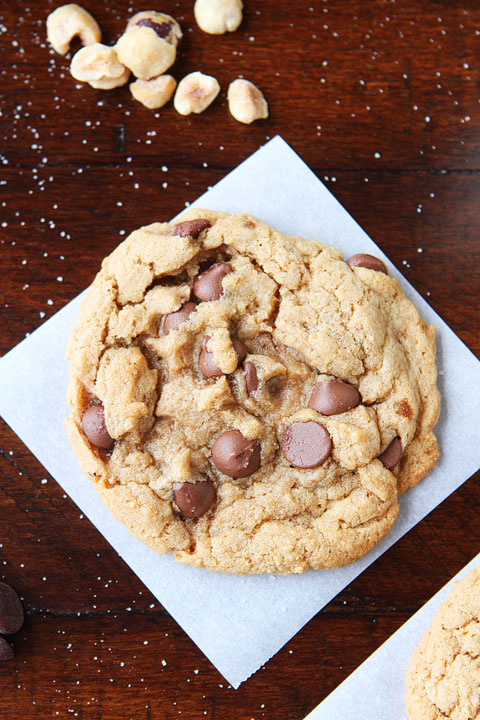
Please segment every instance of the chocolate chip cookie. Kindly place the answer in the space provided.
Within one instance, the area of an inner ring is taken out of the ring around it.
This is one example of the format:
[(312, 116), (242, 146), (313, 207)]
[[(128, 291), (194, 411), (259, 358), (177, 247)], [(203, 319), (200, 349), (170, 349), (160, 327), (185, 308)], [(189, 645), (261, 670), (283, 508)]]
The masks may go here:
[(440, 404), (436, 381), (434, 328), (427, 326), (383, 262), (365, 253), (345, 260), (339, 251), (319, 242), (281, 234), (252, 216), (191, 209), (177, 223), (155, 223), (135, 231), (107, 258), (84, 299), (66, 352), (71, 364), (68, 433), (82, 465), (110, 510), (132, 533), (161, 554), (173, 550), (178, 561), (219, 571), (244, 574), (269, 572), (290, 573), (343, 566), (365, 555), (392, 527), (398, 514), (398, 494), (417, 484), (434, 464), (438, 454), (434, 431)]
[(407, 676), (406, 691), (406, 703), (409, 720), (480, 720), (480, 568), (476, 568), (462, 580), (454, 584), (453, 588), (445, 602), (441, 605), (430, 627), (423, 636), (412, 657)]

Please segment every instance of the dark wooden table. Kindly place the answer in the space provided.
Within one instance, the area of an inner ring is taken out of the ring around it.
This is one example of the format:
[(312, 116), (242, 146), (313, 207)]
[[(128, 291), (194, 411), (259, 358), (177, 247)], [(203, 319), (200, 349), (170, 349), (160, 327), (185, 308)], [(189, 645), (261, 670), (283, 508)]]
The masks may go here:
[[(173, 74), (178, 78), (197, 68), (218, 77), (223, 93), (205, 114), (188, 118), (178, 116), (171, 105), (156, 113), (134, 102), (126, 88), (104, 93), (76, 84), (68, 73), (69, 59), (51, 54), (45, 40), (45, 19), (57, 0), (5, 1), (0, 4), (0, 134), (1, 352), (6, 352), (69, 301), (93, 279), (102, 258), (131, 230), (155, 219), (168, 219), (278, 132), (289, 142), (467, 345), (479, 355), (480, 57), (480, 4), (474, 1), (246, 0), (245, 21), (238, 32), (215, 38), (202, 33), (193, 22), (192, 0), (166, 1), (156, 7), (179, 18), (186, 33)], [(7, 720), (58, 718), (231, 720), (300, 720), (479, 551), (480, 475), (473, 477), (312, 619), (272, 660), (236, 691), (231, 688), (5, 424), (0, 427), (0, 579), (13, 585), (23, 597), (28, 619), (14, 639), (16, 658), (0, 666), (0, 715)], [(270, 102), (270, 119), (249, 127), (238, 124), (227, 113), (225, 94), (229, 81), (240, 74), (258, 83)], [(151, 5), (124, 0), (85, 1), (100, 22), (106, 43), (115, 42), (131, 12)]]

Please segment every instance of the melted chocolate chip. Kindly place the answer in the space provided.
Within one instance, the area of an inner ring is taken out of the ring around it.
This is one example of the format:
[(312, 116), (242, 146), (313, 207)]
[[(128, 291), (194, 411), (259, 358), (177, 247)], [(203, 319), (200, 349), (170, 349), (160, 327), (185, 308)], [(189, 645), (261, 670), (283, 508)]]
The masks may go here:
[(14, 657), (14, 653), (13, 649), (7, 642), (4, 638), (0, 637), (0, 662), (12, 659)]
[(233, 478), (242, 478), (250, 475), (258, 470), (260, 466), (260, 446), (257, 440), (248, 440), (237, 428), (223, 433), (214, 442), (211, 449), (212, 459), (216, 467), (223, 473)]
[(207, 270), (199, 275), (195, 280), (193, 284), (193, 291), (196, 297), (203, 301), (214, 301), (219, 299), (223, 294), (223, 288), (222, 281), (225, 276), (234, 271), (230, 264), (222, 262), (213, 265)]
[(247, 393), (249, 396), (258, 389), (258, 377), (255, 365), (252, 362), (248, 361), (243, 364), (243, 368), (245, 373), (245, 382)]
[(402, 452), (402, 447), (401, 442), (399, 437), (396, 437), (382, 453), (378, 457), (386, 469), (391, 470), (397, 465), (401, 458)]
[(199, 219), (184, 221), (175, 225), (173, 229), (173, 234), (183, 237), (189, 236), (195, 239), (204, 230), (212, 226), (212, 222), (206, 219), (199, 218)]
[(115, 442), (108, 433), (105, 422), (104, 407), (101, 403), (88, 407), (84, 412), (81, 421), (82, 429), (88, 440), (94, 447), (106, 450), (111, 450)]
[(164, 39), (167, 38), (173, 26), (173, 22), (166, 22), (158, 23), (149, 18), (142, 18), (135, 23), (136, 26), (143, 27), (148, 27), (154, 30), (159, 37)]
[(232, 341), (233, 346), (237, 354), (238, 360), (238, 364), (241, 364), (245, 358), (248, 352), (248, 350), (242, 341), (237, 338), (233, 338)]
[(15, 633), (22, 627), (24, 620), (24, 613), (22, 604), (15, 590), (7, 584), (0, 582), (0, 633), (5, 634), (11, 634)]
[(385, 273), (388, 275), (388, 271), (386, 265), (379, 259), (369, 254), (361, 253), (353, 256), (347, 261), (347, 265), (351, 267), (362, 267)]
[(213, 357), (213, 353), (207, 350), (207, 344), (210, 339), (210, 336), (206, 336), (202, 342), (202, 348), (199, 357), (198, 366), (203, 375), (208, 378), (219, 377), (225, 373), (215, 364)]
[(183, 517), (191, 519), (203, 516), (209, 509), (215, 500), (216, 496), (215, 487), (211, 479), (207, 478), (206, 480), (194, 483), (184, 482), (176, 482), (172, 483), (172, 488), (174, 500), (180, 511)]
[(164, 335), (168, 335), (170, 331), (177, 330), (180, 325), (188, 320), (191, 314), (197, 309), (193, 302), (187, 302), (177, 311), (167, 314), (164, 319), (163, 330)]
[(330, 435), (324, 426), (314, 421), (308, 421), (306, 422), (296, 422), (287, 427), (282, 437), (281, 444), (283, 453), (286, 458), (292, 465), (302, 468), (314, 468), (319, 466), (327, 459), (331, 452), (332, 446)]
[(313, 409), (319, 413), (327, 416), (342, 413), (359, 405), (361, 398), (357, 389), (348, 383), (337, 378), (332, 380), (322, 381), (318, 383), (313, 390), (308, 405), (309, 408)]
[[(213, 353), (207, 350), (207, 344), (211, 337), (206, 335), (202, 342), (202, 349), (199, 356), (198, 365), (200, 370), (206, 378), (219, 377), (225, 374), (215, 363), (213, 357)], [(246, 356), (248, 351), (245, 345), (237, 338), (232, 338), (232, 344), (237, 354), (238, 364), (240, 364)]]

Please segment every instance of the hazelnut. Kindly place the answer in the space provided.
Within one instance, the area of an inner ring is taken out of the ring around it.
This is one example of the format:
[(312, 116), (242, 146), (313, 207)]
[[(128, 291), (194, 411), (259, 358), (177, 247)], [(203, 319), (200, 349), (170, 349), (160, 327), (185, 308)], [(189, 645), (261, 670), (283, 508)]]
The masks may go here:
[(234, 31), (238, 28), (242, 21), (243, 4), (242, 0), (196, 0), (194, 7), (194, 13), (196, 21), (201, 30), (209, 34), (221, 34)]
[(78, 36), (84, 46), (91, 45), (97, 43), (101, 40), (101, 31), (97, 22), (89, 12), (77, 4), (73, 3), (59, 7), (48, 15), (46, 23), (47, 33), (47, 39), (52, 46), (54, 50), (60, 54), (64, 55), (69, 51), (71, 42), (74, 37)]
[(73, 77), (78, 80), (83, 82), (87, 82), (93, 87), (99, 89), (111, 89), (125, 84), (128, 80), (130, 74), (129, 70), (120, 63), (115, 52), (114, 48), (108, 47), (100, 43), (96, 43), (83, 48), (74, 55), (70, 68), (70, 71)]
[(249, 81), (244, 79), (236, 79), (229, 85), (227, 97), (229, 110), (233, 117), (238, 121), (242, 123), (249, 124), (258, 119), (264, 119), (268, 117), (268, 105), (262, 93), (256, 85)]
[(220, 90), (220, 86), (217, 80), (213, 77), (197, 71), (185, 76), (180, 82), (177, 88), (174, 99), (174, 106), (177, 112), (182, 115), (187, 115), (191, 113), (201, 113), (211, 104), (218, 94)]
[(148, 80), (163, 74), (174, 62), (176, 57), (176, 47), (182, 35), (181, 27), (171, 16), (153, 12), (139, 12), (131, 18), (124, 33), (117, 42), (116, 49), (119, 60), (132, 71), (137, 78)]
[(180, 25), (172, 16), (166, 14), (153, 11), (141, 11), (132, 16), (128, 22), (126, 29), (128, 30), (135, 26), (144, 27), (149, 27), (155, 31), (159, 37), (161, 37), (171, 44), (177, 46), (183, 35)]
[(165, 105), (172, 97), (175, 91), (177, 83), (173, 77), (169, 75), (162, 75), (148, 80), (138, 79), (129, 86), (130, 91), (134, 99), (138, 101), (148, 108), (153, 109), (157, 109)]

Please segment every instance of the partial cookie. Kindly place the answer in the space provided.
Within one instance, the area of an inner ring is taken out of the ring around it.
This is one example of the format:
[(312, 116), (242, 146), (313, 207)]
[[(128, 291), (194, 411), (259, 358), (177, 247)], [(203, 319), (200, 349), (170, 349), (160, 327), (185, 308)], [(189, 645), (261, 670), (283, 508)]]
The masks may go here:
[(422, 637), (412, 657), (406, 679), (406, 703), (409, 720), (480, 720), (480, 568), (476, 568), (462, 580), (455, 583), (447, 599), (440, 607), (430, 627)]
[(252, 216), (190, 209), (177, 224), (155, 223), (134, 232), (105, 260), (84, 301), (69, 341), (70, 378), (68, 434), (84, 469), (115, 516), (137, 536), (160, 553), (172, 551), (180, 562), (232, 573), (291, 572), (343, 566), (365, 555), (392, 527), (398, 513), (398, 494), (417, 483), (434, 464), (438, 453), (433, 430), (440, 410), (436, 379), (434, 328), (427, 326), (383, 263), (368, 255), (345, 262), (338, 250), (318, 242), (282, 234)]

